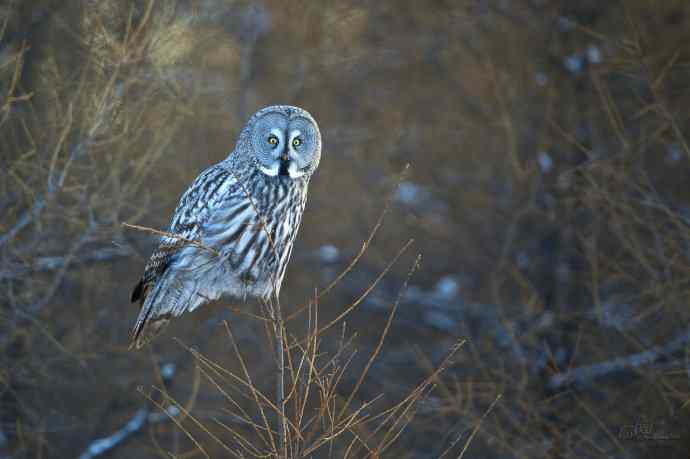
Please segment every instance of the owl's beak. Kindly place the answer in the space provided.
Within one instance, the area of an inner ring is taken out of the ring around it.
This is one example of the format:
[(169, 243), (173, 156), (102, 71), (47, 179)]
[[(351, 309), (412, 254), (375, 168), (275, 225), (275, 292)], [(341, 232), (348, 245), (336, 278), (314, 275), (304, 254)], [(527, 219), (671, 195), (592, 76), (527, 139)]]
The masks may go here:
[(289, 163), (289, 154), (287, 150), (286, 150), (281, 154), (280, 158), (280, 162), (279, 175), (284, 176), (288, 176), (289, 174), (289, 169), (288, 171)]

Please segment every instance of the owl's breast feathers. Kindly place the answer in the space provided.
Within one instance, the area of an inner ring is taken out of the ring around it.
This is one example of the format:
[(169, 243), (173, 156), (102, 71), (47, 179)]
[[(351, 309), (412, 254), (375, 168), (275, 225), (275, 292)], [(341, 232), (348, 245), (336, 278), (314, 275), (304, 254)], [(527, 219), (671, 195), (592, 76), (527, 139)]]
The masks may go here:
[[(230, 273), (239, 279), (250, 279), (254, 282), (261, 281), (267, 286), (258, 286), (253, 296), (266, 297), (280, 288), (306, 201), (307, 179), (287, 180), (281, 177), (269, 177), (257, 171), (239, 177), (219, 163), (204, 171), (183, 195), (172, 219), (168, 232), (179, 237), (163, 236), (158, 247), (146, 265), (143, 276), (133, 289), (131, 296), (132, 303), (138, 301), (143, 305), (148, 295), (168, 269), (194, 269), (199, 266), (208, 267), (208, 257), (211, 252), (195, 246), (190, 246), (191, 240), (223, 255), (230, 265)], [(235, 292), (240, 298), (247, 293)]]

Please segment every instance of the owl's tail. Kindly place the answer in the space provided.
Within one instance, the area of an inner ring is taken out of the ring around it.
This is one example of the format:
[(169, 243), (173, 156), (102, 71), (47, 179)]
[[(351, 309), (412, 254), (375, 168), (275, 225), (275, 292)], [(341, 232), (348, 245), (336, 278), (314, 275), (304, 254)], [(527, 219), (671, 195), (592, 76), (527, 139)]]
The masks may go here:
[(144, 290), (140, 296), (142, 306), (131, 334), (130, 348), (140, 349), (164, 330), (172, 318), (180, 315), (185, 311), (194, 309), (202, 302), (203, 298), (197, 295), (197, 283), (193, 280), (185, 279), (177, 273), (167, 272), (155, 283), (149, 294), (146, 288), (137, 286), (134, 292)]

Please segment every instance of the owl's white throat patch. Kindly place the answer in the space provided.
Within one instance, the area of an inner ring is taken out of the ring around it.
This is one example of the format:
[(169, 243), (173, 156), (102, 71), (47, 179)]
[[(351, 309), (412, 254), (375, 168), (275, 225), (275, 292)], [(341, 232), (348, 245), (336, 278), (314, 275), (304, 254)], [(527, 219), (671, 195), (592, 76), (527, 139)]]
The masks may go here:
[(293, 179), (296, 179), (301, 177), (305, 175), (306, 171), (304, 170), (300, 170), (297, 165), (296, 161), (291, 161), (288, 167), (288, 172), (289, 176)]
[(277, 176), (279, 173), (280, 166), (278, 165), (275, 166), (270, 168), (259, 164), (258, 167), (261, 171), (262, 172), (267, 175), (273, 177)]
[[(287, 169), (288, 175), (291, 179), (295, 179), (303, 177), (307, 172), (305, 169), (300, 169), (298, 166), (296, 161), (290, 159)], [(257, 166), (260, 171), (270, 177), (275, 177), (280, 175), (280, 171), (281, 165), (278, 160), (273, 167), (268, 167), (257, 162)]]

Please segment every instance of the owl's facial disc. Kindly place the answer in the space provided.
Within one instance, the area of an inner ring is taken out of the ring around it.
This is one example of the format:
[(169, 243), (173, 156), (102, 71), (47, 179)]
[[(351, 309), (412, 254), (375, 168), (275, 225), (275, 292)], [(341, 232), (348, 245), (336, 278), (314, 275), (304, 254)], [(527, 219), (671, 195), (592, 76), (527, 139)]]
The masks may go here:
[(306, 175), (310, 175), (316, 169), (320, 155), (320, 136), (313, 120), (300, 114), (290, 116), (280, 112), (268, 112), (257, 120), (251, 136), (255, 158), (255, 163), (261, 172), (271, 177), (279, 176), (288, 179), (297, 179)]

